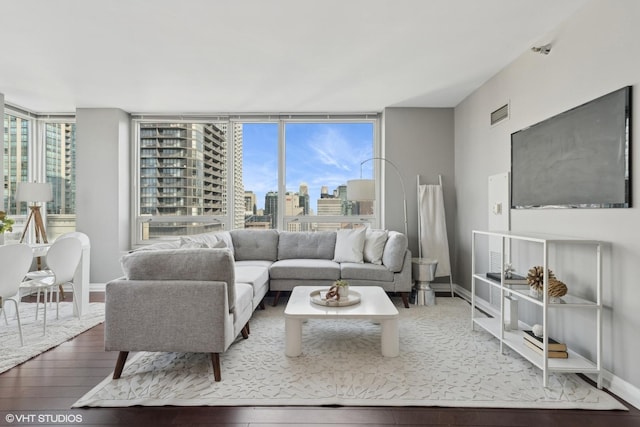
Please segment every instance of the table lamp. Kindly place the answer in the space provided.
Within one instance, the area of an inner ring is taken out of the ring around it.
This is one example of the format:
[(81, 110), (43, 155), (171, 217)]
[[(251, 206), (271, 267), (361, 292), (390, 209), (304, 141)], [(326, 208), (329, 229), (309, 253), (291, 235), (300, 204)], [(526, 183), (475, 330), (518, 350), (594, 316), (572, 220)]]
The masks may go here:
[(23, 202), (31, 203), (29, 216), (24, 228), (20, 241), (22, 243), (28, 230), (29, 225), (33, 218), (35, 233), (35, 243), (48, 243), (47, 237), (40, 210), (41, 205), (38, 204), (53, 200), (52, 189), (50, 183), (24, 182), (17, 183), (16, 195), (15, 197), (17, 202)]

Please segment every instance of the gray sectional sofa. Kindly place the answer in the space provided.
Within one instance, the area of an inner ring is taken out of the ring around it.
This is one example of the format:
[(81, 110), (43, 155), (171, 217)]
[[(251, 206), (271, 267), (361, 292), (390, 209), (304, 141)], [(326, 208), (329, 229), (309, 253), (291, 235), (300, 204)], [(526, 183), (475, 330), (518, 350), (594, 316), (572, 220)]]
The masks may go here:
[[(407, 309), (411, 289), (411, 256), (405, 235), (394, 231), (374, 230), (341, 230), (337, 232), (283, 232), (275, 230), (244, 230), (218, 233), (208, 233), (181, 238), (182, 247), (192, 244), (203, 244), (211, 247), (216, 245), (212, 238), (224, 243), (234, 256), (235, 261), (236, 283), (249, 283), (254, 287), (255, 304), (259, 303), (269, 290), (275, 292), (274, 305), (277, 305), (281, 291), (290, 291), (296, 286), (329, 286), (338, 279), (344, 279), (354, 286), (362, 285), (379, 286), (388, 292), (399, 292)], [(364, 234), (364, 245), (359, 247), (360, 239), (352, 236), (357, 233)], [(376, 242), (379, 255), (372, 249)], [(340, 252), (340, 247), (347, 250), (345, 254)], [(348, 248), (353, 248), (351, 255)]]
[(270, 290), (275, 292), (274, 306), (278, 303), (280, 293), (302, 285), (329, 286), (338, 279), (345, 279), (352, 285), (381, 286), (386, 292), (399, 292), (407, 309), (411, 285), (411, 256), (405, 235), (392, 231), (358, 229), (333, 232), (281, 232), (274, 230), (238, 230), (181, 237), (179, 241), (163, 242), (133, 251), (122, 258), (124, 276), (106, 284), (105, 349), (120, 352), (113, 378), (120, 378), (129, 351), (184, 352), (210, 352), (216, 381), (221, 379), (219, 354), (225, 351), (240, 333), (246, 339), (250, 334), (249, 320), (256, 307), (264, 307), (263, 299)]

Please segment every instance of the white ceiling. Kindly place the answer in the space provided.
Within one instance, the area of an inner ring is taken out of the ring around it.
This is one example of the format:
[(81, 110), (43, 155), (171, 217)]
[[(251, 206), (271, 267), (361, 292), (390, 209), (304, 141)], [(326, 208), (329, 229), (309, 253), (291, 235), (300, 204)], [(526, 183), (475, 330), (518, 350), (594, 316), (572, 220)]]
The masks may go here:
[(71, 112), (80, 107), (118, 107), (130, 112), (182, 113), (213, 112), (369, 112), (392, 106), (423, 107), (453, 107), (493, 75), (535, 45), (549, 42), (541, 38), (591, 0), (146, 0), (0, 0), (0, 93), (5, 93), (5, 102), (40, 112)]

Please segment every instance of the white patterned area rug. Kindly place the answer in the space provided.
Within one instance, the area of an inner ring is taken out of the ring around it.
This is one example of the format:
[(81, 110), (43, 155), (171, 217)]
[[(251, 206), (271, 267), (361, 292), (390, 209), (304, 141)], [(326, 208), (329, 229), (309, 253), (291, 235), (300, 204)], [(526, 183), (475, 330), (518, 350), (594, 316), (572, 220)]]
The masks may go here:
[(523, 408), (574, 408), (608, 410), (626, 408), (606, 393), (590, 385), (574, 374), (554, 374), (549, 377), (549, 388), (543, 388), (541, 371), (515, 353), (500, 354), (497, 340), (484, 331), (471, 331), (470, 304), (458, 298), (439, 298), (435, 306), (402, 308), (400, 301), (396, 301), (400, 314), (400, 357), (386, 358), (380, 355), (380, 325), (364, 320), (310, 320), (303, 325), (303, 355), (295, 358), (285, 357), (283, 305), (255, 311), (248, 340), (239, 339), (221, 356), (222, 382), (214, 382), (210, 357), (205, 354), (159, 353), (140, 352), (129, 358), (120, 380), (106, 379), (73, 405), (79, 407), (161, 406), (165, 405), (188, 406), (262, 406), (275, 405), (416, 406)]
[(67, 341), (72, 338), (104, 321), (104, 303), (90, 303), (84, 315), (79, 319), (73, 315), (73, 302), (61, 302), (59, 316), (57, 320), (55, 302), (47, 311), (47, 324), (46, 335), (43, 334), (42, 304), (36, 321), (35, 316), (35, 303), (22, 303), (20, 305), (20, 316), (23, 330), (24, 346), (20, 345), (17, 323), (14, 312), (8, 315), (8, 325), (4, 322), (4, 318), (0, 315), (0, 373), (5, 371)]

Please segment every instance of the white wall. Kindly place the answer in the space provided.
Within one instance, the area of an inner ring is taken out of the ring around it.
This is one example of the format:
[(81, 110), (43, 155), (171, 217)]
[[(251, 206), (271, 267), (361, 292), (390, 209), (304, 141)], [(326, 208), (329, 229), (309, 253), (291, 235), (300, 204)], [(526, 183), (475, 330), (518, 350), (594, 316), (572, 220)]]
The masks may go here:
[[(553, 32), (532, 44), (554, 44), (551, 53), (547, 56), (527, 51), (455, 108), (455, 157), (457, 204), (457, 235), (458, 277), (470, 277), (470, 238), (472, 229), (487, 229), (487, 176), (510, 170), (510, 134), (525, 127), (627, 85), (632, 85), (637, 100), (640, 80), (640, 2), (633, 0), (595, 0)], [(512, 210), (512, 230), (543, 232), (611, 241), (604, 267), (604, 368), (633, 386), (640, 387), (640, 365), (637, 361), (640, 348), (637, 332), (640, 328), (640, 208), (640, 177), (638, 170), (640, 151), (633, 149), (632, 170), (634, 208), (627, 209)], [(564, 334), (578, 341), (577, 345), (590, 347), (584, 332), (589, 328), (575, 321), (566, 325)], [(489, 113), (507, 102), (511, 103), (511, 118), (493, 127), (489, 126)], [(640, 128), (640, 110), (634, 101), (632, 127), (636, 131)], [(470, 280), (458, 281), (470, 289)], [(568, 283), (569, 288), (580, 284)]]
[[(442, 175), (450, 253), (455, 254), (454, 226), (456, 213), (455, 204), (454, 173), (454, 116), (452, 108), (386, 108), (383, 117), (383, 131), (384, 157), (397, 165), (405, 182), (407, 201), (409, 247), (414, 257), (418, 257), (418, 244), (417, 184), (416, 178), (419, 173), (423, 184), (438, 184), (438, 175)], [(389, 166), (386, 171), (385, 184), (386, 198), (384, 215), (385, 225), (388, 229), (403, 231), (402, 196), (397, 176)], [(453, 256), (451, 256), (452, 267), (454, 262)]]
[(128, 114), (120, 109), (110, 108), (93, 109), (80, 107), (76, 112), (76, 198), (77, 230), (86, 233), (91, 241), (91, 273), (90, 282), (95, 283), (104, 283), (120, 276), (122, 272), (119, 262), (121, 254), (129, 249), (130, 243), (130, 119)]

